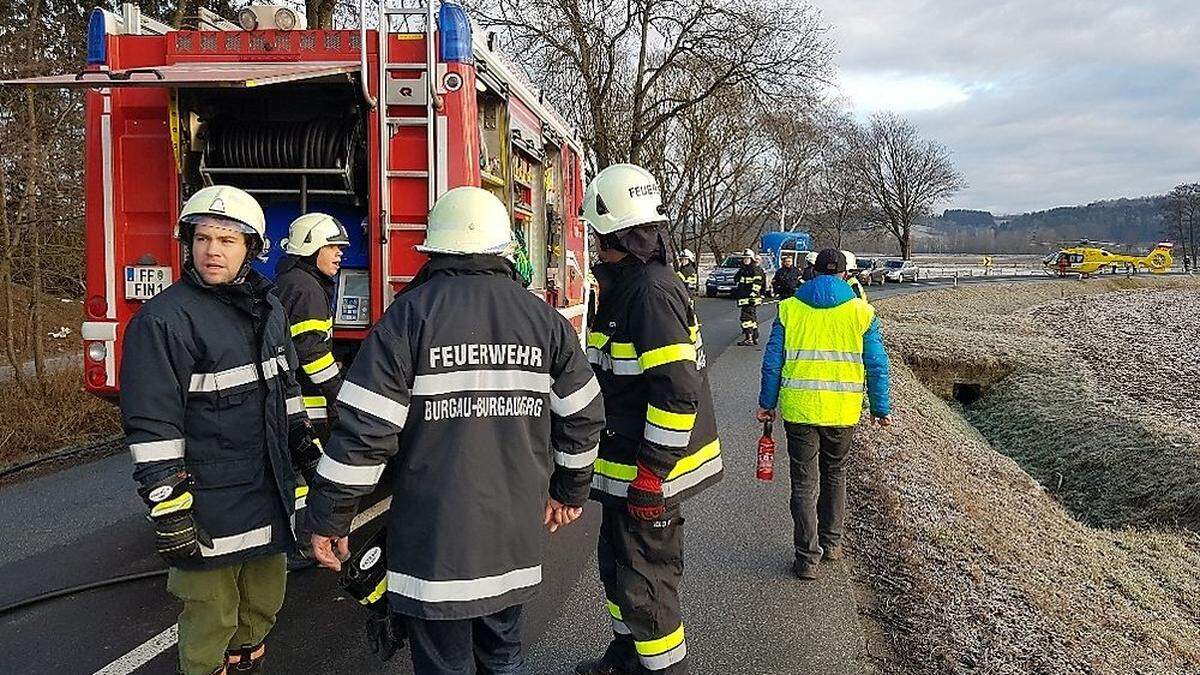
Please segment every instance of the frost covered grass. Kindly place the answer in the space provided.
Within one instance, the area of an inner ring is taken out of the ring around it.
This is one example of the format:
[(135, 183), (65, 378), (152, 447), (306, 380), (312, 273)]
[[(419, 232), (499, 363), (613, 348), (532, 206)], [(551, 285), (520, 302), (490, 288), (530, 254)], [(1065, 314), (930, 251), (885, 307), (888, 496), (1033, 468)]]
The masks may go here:
[[(863, 432), (852, 480), (851, 536), (862, 584), (870, 591), (869, 613), (891, 649), (875, 649), (885, 672), (1011, 673), (1200, 673), (1200, 539), (1197, 535), (1196, 380), (1200, 284), (1179, 279), (1142, 278), (965, 287), (892, 299), (879, 304), (895, 365), (893, 387), (899, 425)], [(955, 383), (982, 384), (982, 397), (965, 408), (947, 400)]]

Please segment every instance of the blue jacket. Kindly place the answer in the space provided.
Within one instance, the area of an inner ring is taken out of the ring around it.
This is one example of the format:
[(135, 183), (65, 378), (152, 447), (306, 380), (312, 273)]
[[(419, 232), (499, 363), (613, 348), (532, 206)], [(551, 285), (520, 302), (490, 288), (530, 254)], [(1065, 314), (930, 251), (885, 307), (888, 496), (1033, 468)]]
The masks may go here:
[[(864, 337), (864, 348), (863, 357), (866, 374), (867, 392), (872, 415), (880, 417), (889, 415), (891, 410), (889, 390), (889, 360), (883, 344), (878, 318), (874, 318)], [(782, 370), (785, 358), (784, 341), (784, 328), (777, 317), (774, 323), (770, 337), (764, 350), (759, 404), (761, 408), (772, 410), (777, 406), (778, 402)], [(850, 285), (836, 275), (821, 275), (801, 286), (795, 293), (796, 298), (813, 308), (829, 308), (838, 306), (856, 297)]]

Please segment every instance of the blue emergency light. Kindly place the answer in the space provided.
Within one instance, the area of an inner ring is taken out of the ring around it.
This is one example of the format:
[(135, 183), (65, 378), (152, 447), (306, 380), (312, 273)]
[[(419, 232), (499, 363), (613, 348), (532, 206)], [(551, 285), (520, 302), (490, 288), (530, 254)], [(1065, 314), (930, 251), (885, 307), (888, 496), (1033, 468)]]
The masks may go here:
[(440, 61), (445, 62), (470, 62), (473, 56), (473, 52), (470, 20), (461, 4), (445, 3), (440, 6), (438, 18), (438, 30), (441, 34), (440, 41)]
[(87, 53), (86, 62), (91, 65), (100, 64), (105, 64), (107, 60), (106, 40), (107, 34), (107, 19), (105, 10), (97, 8), (90, 15), (87, 31)]

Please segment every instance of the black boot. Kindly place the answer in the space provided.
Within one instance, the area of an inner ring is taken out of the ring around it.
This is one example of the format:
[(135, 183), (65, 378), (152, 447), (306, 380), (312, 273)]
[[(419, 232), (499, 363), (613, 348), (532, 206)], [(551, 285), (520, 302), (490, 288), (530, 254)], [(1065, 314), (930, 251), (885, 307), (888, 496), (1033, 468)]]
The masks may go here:
[(576, 665), (574, 672), (578, 675), (639, 675), (642, 671), (632, 641), (617, 637), (612, 640), (601, 658), (585, 661)]
[(743, 338), (735, 344), (739, 346), (747, 346), (751, 345), (751, 337), (749, 329), (743, 329)]

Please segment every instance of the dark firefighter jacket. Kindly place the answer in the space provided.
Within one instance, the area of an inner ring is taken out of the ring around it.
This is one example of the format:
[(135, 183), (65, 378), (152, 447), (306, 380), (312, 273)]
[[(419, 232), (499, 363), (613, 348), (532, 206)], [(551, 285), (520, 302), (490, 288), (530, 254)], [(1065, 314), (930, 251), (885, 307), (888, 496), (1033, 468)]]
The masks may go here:
[(519, 284), (513, 266), (497, 256), (438, 256), (426, 264), (421, 285), (398, 296), (368, 336), (345, 377), (339, 395), (339, 416), (308, 500), (308, 523), (316, 533), (332, 536), (347, 534), (360, 497), (371, 493), (390, 459), (393, 464), (387, 559), (387, 590), (391, 609), (399, 613), (429, 619), (459, 619), (483, 616), (532, 599), (541, 580), (546, 531), (542, 521), (547, 495), (572, 506), (585, 503), (604, 417), (599, 389), (571, 323)]
[(194, 479), (194, 515), (198, 525), (213, 539), (212, 547), (201, 547), (201, 557), (178, 564), (182, 568), (210, 569), (289, 549), (294, 543), (290, 522), (296, 486), (288, 444), (289, 426), (305, 423), (299, 387), (291, 373), (297, 365), (284, 312), (268, 281), (253, 270), (241, 285), (216, 289), (204, 287), (188, 274), (146, 303), (133, 318), (124, 333), (120, 404), (126, 438), (134, 463), (134, 478), (145, 487), (185, 468)]
[(679, 277), (688, 288), (695, 287), (698, 281), (698, 270), (696, 264), (692, 262), (687, 262), (680, 267), (677, 273)]
[(597, 266), (601, 289), (596, 319), (588, 339), (588, 355), (604, 395), (606, 427), (592, 484), (592, 497), (609, 505), (622, 505), (640, 462), (664, 480), (663, 491), (668, 505), (677, 503), (720, 479), (722, 462), (699, 322), (687, 291), (669, 267), (655, 259), (645, 263), (629, 255), (619, 263)]
[(782, 301), (792, 296), (801, 283), (800, 272), (799, 268), (794, 265), (790, 267), (780, 267), (775, 273), (772, 280), (772, 290), (774, 295)]
[(334, 280), (321, 272), (308, 259), (287, 255), (280, 262), (277, 268), (276, 286), (279, 297), (288, 316), (290, 334), (298, 357), (299, 367), (297, 374), (309, 419), (319, 422), (333, 416), (329, 414), (341, 383), (341, 374), (332, 350), (333, 317), (331, 308), (335, 287)]
[(762, 267), (755, 262), (748, 265), (741, 265), (735, 277), (735, 288), (734, 295), (739, 306), (754, 306), (762, 304), (764, 292), (766, 285), (766, 275)]

